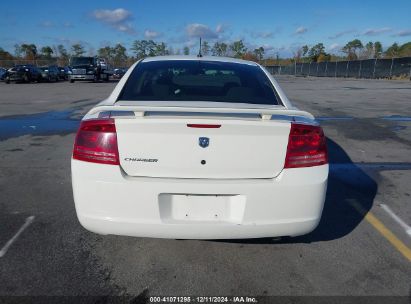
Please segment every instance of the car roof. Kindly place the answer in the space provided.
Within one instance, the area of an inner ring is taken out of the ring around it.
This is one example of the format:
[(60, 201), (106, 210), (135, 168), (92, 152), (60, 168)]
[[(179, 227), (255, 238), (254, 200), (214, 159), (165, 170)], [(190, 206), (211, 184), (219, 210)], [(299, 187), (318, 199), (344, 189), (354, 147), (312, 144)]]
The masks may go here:
[(257, 66), (257, 63), (250, 61), (239, 59), (227, 57), (211, 56), (207, 56), (199, 57), (195, 56), (177, 55), (174, 55), (170, 56), (164, 56), (148, 57), (142, 60), (142, 62), (150, 62), (167, 61), (171, 61), (175, 60), (180, 61), (211, 61), (215, 62), (232, 63), (243, 64)]

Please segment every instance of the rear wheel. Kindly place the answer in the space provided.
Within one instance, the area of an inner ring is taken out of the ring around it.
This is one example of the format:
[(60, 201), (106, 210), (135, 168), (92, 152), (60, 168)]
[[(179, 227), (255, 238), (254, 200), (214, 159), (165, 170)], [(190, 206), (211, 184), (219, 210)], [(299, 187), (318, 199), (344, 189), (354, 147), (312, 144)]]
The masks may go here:
[(72, 79), (70, 79), (70, 83), (74, 83), (74, 80)]
[(5, 83), (8, 84), (10, 84), (10, 78), (8, 77), (5, 78)]

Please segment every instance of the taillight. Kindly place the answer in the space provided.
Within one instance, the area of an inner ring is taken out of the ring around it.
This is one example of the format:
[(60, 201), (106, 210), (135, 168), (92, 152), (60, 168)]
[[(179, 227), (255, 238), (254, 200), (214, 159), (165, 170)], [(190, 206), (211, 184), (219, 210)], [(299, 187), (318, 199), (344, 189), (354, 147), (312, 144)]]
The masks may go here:
[(285, 168), (290, 168), (309, 167), (322, 165), (328, 163), (328, 157), (326, 143), (326, 139), (322, 129), (320, 126), (316, 126), (292, 123), (289, 138), (285, 163)]
[(114, 119), (96, 119), (90, 120), (82, 121), (75, 140), (73, 151), (73, 158), (78, 160), (96, 163), (106, 164), (119, 165), (119, 158), (116, 131)]

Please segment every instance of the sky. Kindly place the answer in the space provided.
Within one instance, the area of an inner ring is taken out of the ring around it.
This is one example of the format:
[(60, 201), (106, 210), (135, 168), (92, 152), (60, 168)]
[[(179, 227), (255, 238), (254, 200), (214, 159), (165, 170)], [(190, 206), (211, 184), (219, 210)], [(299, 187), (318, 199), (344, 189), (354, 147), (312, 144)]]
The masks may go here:
[(198, 40), (200, 36), (211, 44), (217, 41), (230, 42), (242, 39), (250, 50), (263, 45), (267, 56), (278, 54), (282, 57), (290, 56), (302, 45), (313, 45), (321, 41), (325, 46), (326, 51), (337, 54), (348, 41), (358, 38), (365, 43), (369, 41), (380, 41), (385, 48), (395, 42), (402, 43), (411, 41), (411, 0), (398, 0), (390, 2), (375, 0), (314, 1), (236, 0), (146, 0), (58, 1), (7, 1), (2, 3), (0, 13), (0, 47), (14, 53), (14, 44), (33, 43), (39, 46), (64, 44), (68, 49), (74, 43), (82, 43), (91, 54), (99, 48), (108, 45), (113, 46), (118, 42), (130, 48), (134, 40), (151, 39), (158, 42), (163, 41), (175, 51), (180, 50), (186, 46), (190, 47), (192, 54), (198, 52)]

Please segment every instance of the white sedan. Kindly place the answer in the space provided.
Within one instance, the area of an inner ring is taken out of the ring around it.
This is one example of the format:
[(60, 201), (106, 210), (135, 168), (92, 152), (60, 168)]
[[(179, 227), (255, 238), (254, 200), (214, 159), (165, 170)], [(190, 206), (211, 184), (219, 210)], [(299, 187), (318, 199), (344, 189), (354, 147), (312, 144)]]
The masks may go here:
[(110, 96), (92, 109), (84, 117), (76, 136), (71, 164), (74, 199), (78, 219), (85, 228), (96, 233), (148, 237), (187, 239), (217, 239), (297, 236), (311, 232), (319, 223), (324, 203), (329, 169), (325, 135), (312, 115), (293, 107), (273, 77), (261, 66), (253, 62), (227, 58), (211, 57), (168, 56), (143, 59), (132, 66), (118, 84)]

